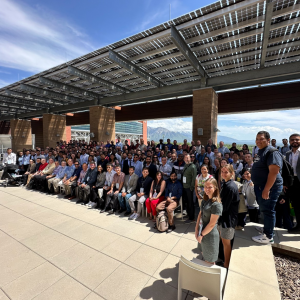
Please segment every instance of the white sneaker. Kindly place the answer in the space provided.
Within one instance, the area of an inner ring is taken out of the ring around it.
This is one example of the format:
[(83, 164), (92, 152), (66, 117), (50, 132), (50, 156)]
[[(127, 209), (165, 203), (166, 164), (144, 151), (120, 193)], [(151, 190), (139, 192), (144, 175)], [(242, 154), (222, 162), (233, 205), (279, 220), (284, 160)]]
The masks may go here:
[(261, 235), (253, 237), (252, 236), (252, 240), (258, 243), (265, 244), (273, 244), (274, 242), (273, 238), (269, 239), (265, 234), (261, 234)]
[(140, 214), (135, 214), (134, 218), (132, 219), (137, 220), (140, 216)]
[(92, 202), (90, 200), (86, 205), (88, 208), (90, 206)]
[(93, 202), (91, 202), (90, 207), (92, 209), (96, 207), (97, 205), (97, 203)]
[(137, 213), (133, 213), (129, 218), (129, 219), (133, 220), (136, 214)]
[(264, 228), (265, 227), (260, 227), (256, 226), (255, 228), (259, 233), (263, 234)]

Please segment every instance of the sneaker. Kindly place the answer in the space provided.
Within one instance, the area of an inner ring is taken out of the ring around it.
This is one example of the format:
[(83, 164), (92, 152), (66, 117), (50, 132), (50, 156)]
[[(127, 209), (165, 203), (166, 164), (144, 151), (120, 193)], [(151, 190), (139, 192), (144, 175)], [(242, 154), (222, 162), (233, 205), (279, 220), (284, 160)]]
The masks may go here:
[(131, 214), (131, 212), (127, 212), (127, 210), (124, 215), (125, 216), (127, 216)]
[(136, 214), (137, 213), (133, 213), (129, 218), (131, 220), (133, 220)]
[(256, 226), (255, 228), (258, 232), (263, 234), (264, 229), (265, 228), (261, 227)]
[(108, 215), (110, 215), (114, 213), (114, 210), (112, 209), (108, 211)]
[(133, 219), (136, 220), (140, 217), (140, 216), (141, 215), (136, 213)]
[(89, 202), (85, 205), (89, 207), (92, 203), (90, 200)]
[(93, 202), (92, 201), (89, 207), (92, 209), (96, 207), (97, 205), (97, 203)]
[(167, 233), (170, 233), (176, 229), (175, 225), (171, 225), (173, 226), (169, 226), (169, 229), (168, 227)]
[(274, 242), (273, 238), (269, 239), (265, 234), (261, 234), (261, 235), (253, 237), (252, 236), (252, 240), (258, 243), (265, 244), (273, 244)]

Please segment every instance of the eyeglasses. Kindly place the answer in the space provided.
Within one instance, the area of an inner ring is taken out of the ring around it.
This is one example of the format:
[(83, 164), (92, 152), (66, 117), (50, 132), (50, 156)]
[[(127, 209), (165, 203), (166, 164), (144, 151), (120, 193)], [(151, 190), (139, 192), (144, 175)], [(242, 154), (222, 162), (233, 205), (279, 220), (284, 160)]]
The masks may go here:
[(79, 166), (79, 164), (75, 164), (75, 166)]

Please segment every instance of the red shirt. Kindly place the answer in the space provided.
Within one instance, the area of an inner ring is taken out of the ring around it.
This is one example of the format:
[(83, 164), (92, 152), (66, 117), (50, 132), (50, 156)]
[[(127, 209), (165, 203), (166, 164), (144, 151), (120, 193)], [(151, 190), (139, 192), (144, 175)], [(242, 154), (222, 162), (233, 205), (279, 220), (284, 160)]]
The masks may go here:
[(43, 163), (45, 164), (41, 164), (38, 170), (39, 171), (45, 170), (43, 169), (49, 164), (47, 163)]

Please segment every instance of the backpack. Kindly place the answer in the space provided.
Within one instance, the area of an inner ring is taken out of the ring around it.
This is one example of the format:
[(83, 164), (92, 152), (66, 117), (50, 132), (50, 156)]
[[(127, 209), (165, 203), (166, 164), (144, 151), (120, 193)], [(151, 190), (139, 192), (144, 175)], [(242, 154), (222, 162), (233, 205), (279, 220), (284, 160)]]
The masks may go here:
[(169, 227), (168, 218), (166, 211), (163, 210), (158, 213), (156, 220), (156, 227), (158, 231), (163, 232), (167, 231)]
[(266, 155), (266, 161), (271, 153), (278, 151), (278, 152), (282, 158), (283, 163), (282, 166), (282, 171), (283, 185), (287, 187), (289, 187), (293, 185), (294, 177), (294, 171), (292, 166), (291, 165), (283, 156), (278, 150), (273, 148), (268, 151)]

